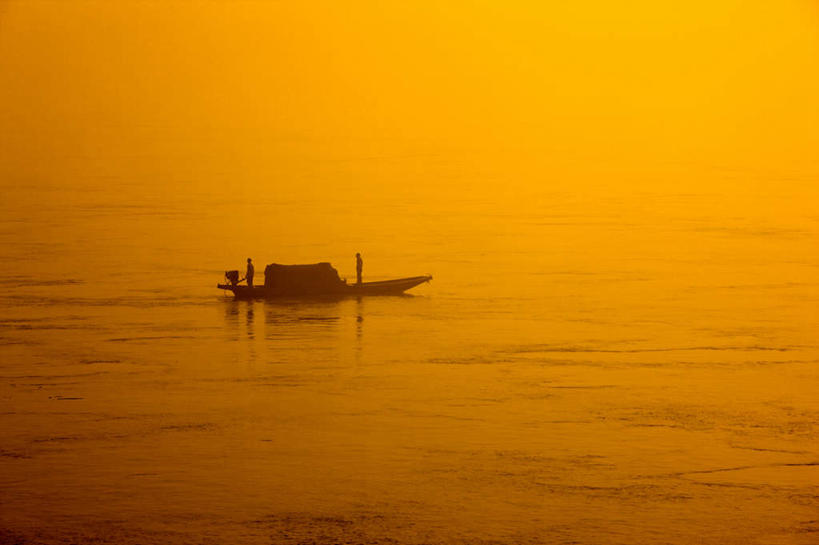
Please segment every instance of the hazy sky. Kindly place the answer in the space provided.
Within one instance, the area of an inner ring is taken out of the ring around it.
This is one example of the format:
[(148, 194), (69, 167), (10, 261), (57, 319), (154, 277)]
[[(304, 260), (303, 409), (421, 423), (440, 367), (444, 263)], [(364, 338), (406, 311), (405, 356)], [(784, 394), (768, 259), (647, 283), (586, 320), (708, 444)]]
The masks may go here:
[(691, 0), (661, 3), (654, 0), (345, 2), (49, 1), (2, 1), (0, 13), (0, 159), (7, 172), (18, 174), (48, 156), (56, 169), (66, 157), (158, 151), (157, 131), (198, 153), (258, 156), (329, 155), (339, 157), (424, 150), (509, 150), (534, 157), (541, 153), (617, 156), (635, 162), (645, 155), (772, 167), (787, 161), (812, 161), (819, 142), (819, 4), (813, 0)]

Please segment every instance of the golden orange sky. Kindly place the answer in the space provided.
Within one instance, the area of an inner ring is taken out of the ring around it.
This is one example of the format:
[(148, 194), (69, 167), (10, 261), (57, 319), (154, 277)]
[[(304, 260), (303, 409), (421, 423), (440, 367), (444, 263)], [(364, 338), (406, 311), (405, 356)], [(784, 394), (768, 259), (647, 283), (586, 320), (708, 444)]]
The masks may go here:
[[(472, 1), (352, 2), (28, 1), (4, 1), (0, 10), (0, 130), (3, 164), (27, 163), (46, 154), (58, 166), (60, 157), (113, 153), (163, 146), (149, 135), (159, 129), (195, 141), (196, 135), (215, 135), (225, 156), (306, 153), (325, 153), (342, 157), (378, 151), (396, 153), (419, 148), (521, 150), (535, 158), (542, 150), (618, 157), (637, 162), (643, 155), (768, 166), (794, 161), (811, 161), (819, 143), (819, 8), (814, 0), (748, 1), (739, 0), (523, 2)], [(271, 144), (249, 149), (232, 141), (225, 131), (238, 131)]]

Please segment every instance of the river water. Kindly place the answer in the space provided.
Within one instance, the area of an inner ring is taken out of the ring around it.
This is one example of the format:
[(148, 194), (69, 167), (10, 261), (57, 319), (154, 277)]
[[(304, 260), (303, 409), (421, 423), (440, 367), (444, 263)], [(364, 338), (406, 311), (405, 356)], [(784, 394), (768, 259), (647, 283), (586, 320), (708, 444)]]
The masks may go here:
[[(0, 214), (0, 427), (0, 541), (7, 543), (608, 543), (675, 544), (815, 543), (819, 534), (819, 313), (819, 218), (812, 178), (803, 172), (762, 172), (707, 165), (660, 165), (633, 175), (618, 173), (552, 178), (547, 168), (505, 172), (475, 168), (476, 156), (350, 157), (291, 166), (284, 180), (254, 178), (244, 166), (209, 174), (177, 157), (129, 158), (129, 169), (109, 166), (22, 178), (5, 176)], [(435, 278), (404, 296), (325, 301), (235, 301), (214, 288), (225, 269), (240, 268), (252, 256), (260, 277), (265, 264), (331, 261), (346, 278), (354, 278), (355, 251), (363, 254), (365, 280), (431, 273)]]

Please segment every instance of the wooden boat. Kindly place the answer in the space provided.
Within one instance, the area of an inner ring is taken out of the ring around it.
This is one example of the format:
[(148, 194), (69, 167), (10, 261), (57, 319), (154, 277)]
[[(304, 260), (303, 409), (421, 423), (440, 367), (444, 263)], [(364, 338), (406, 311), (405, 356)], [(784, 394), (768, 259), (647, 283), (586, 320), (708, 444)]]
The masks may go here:
[(221, 284), (216, 285), (220, 289), (231, 291), (237, 299), (300, 297), (348, 297), (382, 295), (399, 295), (412, 288), (432, 279), (431, 275), (420, 276), (373, 282), (364, 282), (360, 284), (345, 284), (335, 289), (327, 290), (304, 290), (278, 289), (274, 287)]
[(417, 276), (390, 280), (350, 284), (340, 279), (335, 269), (328, 262), (308, 265), (289, 265), (271, 264), (265, 268), (265, 281), (263, 286), (250, 286), (238, 284), (238, 271), (226, 271), (226, 283), (216, 284), (219, 289), (231, 291), (237, 299), (304, 297), (351, 297), (377, 295), (399, 295), (416, 286), (432, 279), (430, 275)]

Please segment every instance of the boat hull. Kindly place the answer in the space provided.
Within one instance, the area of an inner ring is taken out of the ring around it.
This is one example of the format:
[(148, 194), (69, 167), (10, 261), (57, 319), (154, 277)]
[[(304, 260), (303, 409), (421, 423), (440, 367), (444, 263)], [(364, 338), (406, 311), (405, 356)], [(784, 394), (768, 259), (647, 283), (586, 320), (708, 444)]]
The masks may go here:
[(236, 299), (302, 298), (323, 297), (350, 297), (384, 295), (399, 295), (416, 286), (429, 281), (433, 278), (428, 275), (374, 282), (366, 282), (359, 284), (341, 284), (332, 288), (318, 289), (279, 289), (275, 287), (217, 284), (217, 288), (233, 292)]

